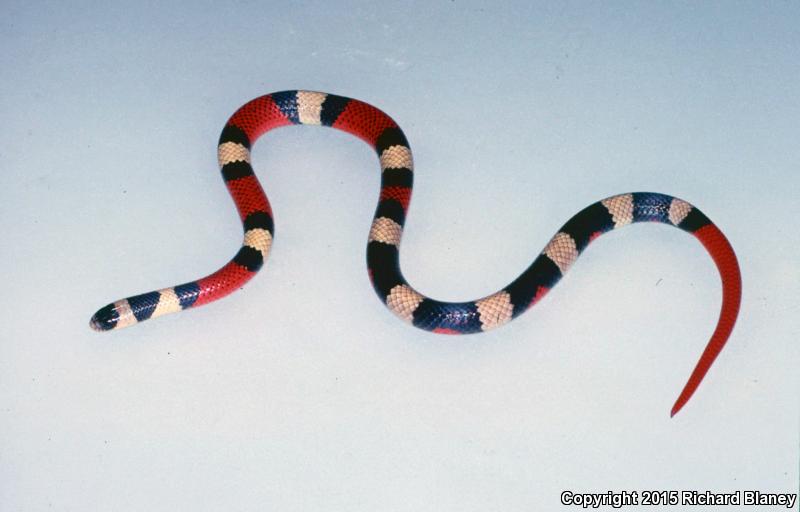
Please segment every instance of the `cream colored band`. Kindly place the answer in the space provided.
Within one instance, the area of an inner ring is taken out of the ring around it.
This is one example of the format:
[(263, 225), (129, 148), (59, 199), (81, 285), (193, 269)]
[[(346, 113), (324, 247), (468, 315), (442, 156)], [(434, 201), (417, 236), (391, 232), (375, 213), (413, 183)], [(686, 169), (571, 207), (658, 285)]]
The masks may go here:
[(242, 161), (250, 163), (250, 152), (244, 145), (234, 142), (224, 142), (218, 146), (218, 160), (220, 167), (233, 162)]
[(259, 228), (257, 229), (252, 229), (245, 232), (244, 237), (243, 245), (253, 248), (261, 252), (263, 259), (266, 260), (270, 251), (272, 241), (272, 237), (269, 231)]
[(513, 311), (510, 294), (505, 291), (501, 291), (477, 301), (476, 304), (480, 317), (481, 327), (484, 332), (504, 324), (511, 320)]
[(397, 246), (400, 242), (402, 234), (402, 227), (397, 223), (391, 219), (384, 217), (378, 217), (373, 221), (368, 240), (369, 242), (376, 241)]
[(182, 310), (179, 299), (176, 294), (174, 288), (168, 288), (157, 291), (160, 295), (158, 303), (151, 317), (153, 318), (167, 314), (178, 312)]
[(577, 258), (578, 254), (576, 243), (574, 239), (568, 234), (563, 232), (559, 232), (550, 241), (543, 252), (557, 265), (560, 270), (562, 275), (564, 275)]
[(382, 152), (380, 156), (381, 171), (391, 168), (406, 168), (413, 171), (413, 160), (410, 148), (399, 145), (389, 147)]
[(632, 223), (633, 219), (633, 194), (622, 194), (605, 199), (601, 202), (606, 208), (611, 215), (616, 229)]
[(328, 94), (318, 92), (306, 91), (297, 91), (297, 98), (298, 117), (301, 124), (308, 125), (321, 125), (321, 117), (322, 105)]
[(133, 313), (129, 303), (128, 304), (127, 298), (114, 302), (114, 308), (118, 315), (118, 318), (114, 328), (121, 328), (130, 326), (135, 324), (138, 322)]
[(670, 221), (673, 225), (677, 225), (684, 220), (689, 213), (692, 209), (692, 205), (682, 200), (675, 198), (674, 197), (670, 205), (669, 213), (669, 217)]
[(424, 296), (417, 292), (407, 285), (397, 285), (391, 289), (386, 302), (387, 307), (399, 317), (407, 322), (411, 322), (413, 318), (413, 313), (424, 299)]

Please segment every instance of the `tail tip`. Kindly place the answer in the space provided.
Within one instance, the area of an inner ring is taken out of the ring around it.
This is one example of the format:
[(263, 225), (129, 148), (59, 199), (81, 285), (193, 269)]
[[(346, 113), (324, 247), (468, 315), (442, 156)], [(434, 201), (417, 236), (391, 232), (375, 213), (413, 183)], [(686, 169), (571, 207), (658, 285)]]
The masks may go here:
[(688, 398), (681, 396), (675, 403), (672, 408), (670, 412), (670, 418), (673, 418), (684, 406), (687, 402)]

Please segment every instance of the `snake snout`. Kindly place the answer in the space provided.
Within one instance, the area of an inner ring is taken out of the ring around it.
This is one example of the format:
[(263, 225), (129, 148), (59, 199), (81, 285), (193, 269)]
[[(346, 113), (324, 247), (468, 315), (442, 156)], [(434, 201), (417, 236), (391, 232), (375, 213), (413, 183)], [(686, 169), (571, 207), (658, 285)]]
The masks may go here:
[(119, 316), (114, 304), (110, 304), (98, 310), (92, 317), (90, 321), (90, 327), (96, 331), (105, 331), (113, 329), (116, 326)]

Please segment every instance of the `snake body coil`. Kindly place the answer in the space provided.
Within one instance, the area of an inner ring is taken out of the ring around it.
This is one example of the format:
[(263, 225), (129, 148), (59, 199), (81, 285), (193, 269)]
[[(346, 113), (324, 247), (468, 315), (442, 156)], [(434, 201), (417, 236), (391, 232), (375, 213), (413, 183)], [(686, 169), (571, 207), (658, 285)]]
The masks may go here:
[(505, 288), (479, 300), (453, 303), (431, 299), (414, 290), (405, 280), (399, 267), (399, 244), (412, 190), (413, 162), (408, 142), (399, 127), (387, 114), (364, 102), (335, 95), (308, 91), (284, 91), (263, 96), (246, 103), (230, 119), (219, 137), (218, 156), (223, 177), (244, 225), (243, 246), (229, 263), (209, 276), (184, 284), (118, 300), (102, 308), (91, 318), (90, 326), (96, 330), (118, 329), (155, 317), (206, 304), (230, 294), (254, 276), (268, 256), (274, 233), (271, 207), (251, 167), (250, 148), (260, 135), (274, 128), (294, 124), (331, 126), (361, 138), (377, 151), (382, 172), (380, 198), (368, 238), (367, 259), (370, 278), (379, 297), (396, 315), (420, 328), (438, 333), (461, 334), (483, 331), (502, 325), (534, 305), (558, 282), (590, 242), (603, 233), (636, 222), (658, 222), (675, 226), (694, 235), (706, 248), (716, 263), (722, 279), (723, 295), (721, 313), (713, 335), (672, 410), (673, 415), (688, 401), (728, 339), (738, 314), (741, 292), (741, 278), (736, 256), (725, 236), (705, 215), (686, 201), (658, 193), (630, 193), (613, 196), (588, 206), (570, 219), (547, 244), (543, 251), (524, 272)]

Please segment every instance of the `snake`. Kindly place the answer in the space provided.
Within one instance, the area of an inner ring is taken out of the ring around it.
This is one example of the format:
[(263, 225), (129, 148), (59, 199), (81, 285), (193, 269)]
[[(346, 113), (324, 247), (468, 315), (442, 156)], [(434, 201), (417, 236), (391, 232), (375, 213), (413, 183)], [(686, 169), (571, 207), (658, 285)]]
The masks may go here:
[(381, 301), (402, 320), (424, 330), (445, 334), (465, 334), (486, 331), (505, 324), (538, 303), (561, 279), (589, 244), (602, 234), (634, 223), (653, 222), (674, 226), (695, 236), (705, 248), (717, 266), (722, 283), (722, 303), (719, 317), (712, 335), (671, 411), (672, 417), (689, 401), (731, 335), (741, 304), (741, 273), (734, 250), (719, 228), (702, 212), (687, 201), (662, 193), (642, 192), (618, 194), (589, 205), (569, 219), (550, 240), (528, 268), (504, 288), (481, 299), (463, 302), (446, 302), (427, 297), (410, 286), (400, 271), (399, 249), (412, 191), (414, 167), (409, 143), (397, 123), (383, 111), (363, 101), (324, 92), (293, 90), (263, 95), (244, 104), (229, 118), (219, 138), (218, 161), (223, 179), (236, 207), (244, 229), (243, 244), (231, 261), (215, 272), (194, 281), (114, 301), (98, 310), (89, 321), (95, 331), (108, 331), (133, 325), (152, 318), (201, 306), (217, 300), (241, 288), (263, 265), (271, 249), (274, 234), (273, 211), (251, 164), (251, 147), (260, 136), (275, 128), (291, 125), (318, 125), (332, 127), (362, 139), (377, 152), (381, 173), (380, 195), (368, 237), (366, 256), (369, 278)]

